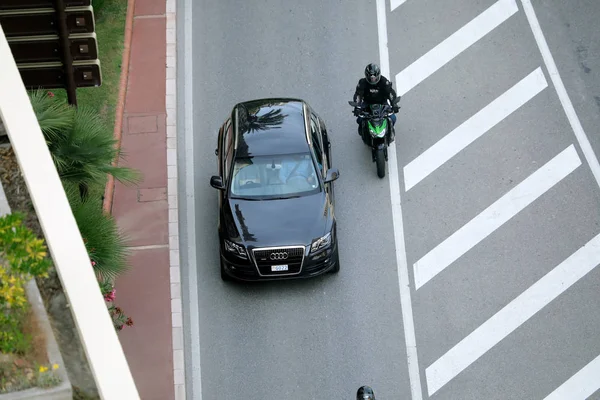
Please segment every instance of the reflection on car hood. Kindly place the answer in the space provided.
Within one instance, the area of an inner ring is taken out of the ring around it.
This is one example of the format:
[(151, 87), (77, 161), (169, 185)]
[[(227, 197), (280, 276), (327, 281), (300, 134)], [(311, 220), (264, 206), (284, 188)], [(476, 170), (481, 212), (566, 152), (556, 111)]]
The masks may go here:
[(322, 192), (314, 195), (288, 199), (255, 201), (236, 199), (229, 199), (231, 210), (237, 229), (246, 245), (250, 247), (263, 247), (293, 245), (310, 245), (313, 239), (323, 236), (331, 225), (332, 216), (331, 211), (327, 208), (326, 193)]

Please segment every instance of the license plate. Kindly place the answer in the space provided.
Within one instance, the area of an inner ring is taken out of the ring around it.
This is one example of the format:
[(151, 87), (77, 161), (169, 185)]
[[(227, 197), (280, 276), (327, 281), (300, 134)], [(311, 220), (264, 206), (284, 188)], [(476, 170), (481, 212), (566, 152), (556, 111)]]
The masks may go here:
[(271, 267), (271, 271), (288, 271), (288, 265), (274, 265), (272, 266)]

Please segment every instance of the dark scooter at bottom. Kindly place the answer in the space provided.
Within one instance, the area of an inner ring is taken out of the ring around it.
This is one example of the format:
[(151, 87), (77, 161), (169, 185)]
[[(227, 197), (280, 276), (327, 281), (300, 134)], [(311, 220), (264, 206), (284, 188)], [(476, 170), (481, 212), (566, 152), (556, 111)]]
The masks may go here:
[(357, 400), (376, 400), (375, 397), (374, 392), (372, 388), (368, 386), (363, 386), (358, 389), (356, 397)]

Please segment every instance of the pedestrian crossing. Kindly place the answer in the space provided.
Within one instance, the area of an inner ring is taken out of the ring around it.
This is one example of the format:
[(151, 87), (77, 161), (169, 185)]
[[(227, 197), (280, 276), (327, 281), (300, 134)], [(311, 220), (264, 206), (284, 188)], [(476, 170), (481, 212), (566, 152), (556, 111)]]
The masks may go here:
[(397, 88), (396, 90), (399, 95), (405, 94), (479, 40), (517, 12), (518, 8), (515, 0), (500, 0), (470, 22), (450, 36), (438, 45), (409, 66), (397, 74), (395, 79)]
[[(521, 72), (521, 76), (515, 76), (511, 87), (457, 126), (446, 130), (447, 134), (410, 160), (398, 159), (400, 186), (404, 188), (402, 196), (404, 216), (414, 212), (426, 214), (423, 203), (410, 205), (412, 192), (426, 182), (435, 184), (419, 189), (434, 197), (445, 183), (437, 180), (439, 171), (474, 144), (485, 146), (487, 133), (496, 127), (495, 136), (505, 133), (497, 127), (542, 93), (549, 90), (558, 97), (571, 131), (561, 133), (570, 140), (539, 167), (519, 182), (514, 182), (509, 190), (498, 191), (498, 197), (482, 211), (464, 221), (463, 225), (425, 253), (408, 259), (412, 277), (414, 309), (409, 315), (420, 313), (419, 293), (434, 280), (452, 282), (452, 267), (460, 264), (466, 254), (489, 244), (489, 238), (542, 198), (560, 193), (562, 203), (579, 194), (559, 192), (565, 187), (563, 183), (581, 179), (575, 172), (585, 168), (586, 183), (594, 185), (579, 185), (586, 196), (597, 198), (600, 168), (558, 74), (532, 6), (529, 0), (496, 0), (486, 9), (445, 39), (399, 71), (391, 64), (388, 70), (395, 73), (396, 92), (404, 97), (403, 102), (410, 102), (411, 95), (422, 89), (422, 83), (432, 76), (447, 74), (446, 65), (471, 62), (474, 57), (461, 57), (465, 51), (483, 39), (493, 37), (495, 41), (502, 41), (496, 29), (515, 16), (525, 14), (539, 48), (532, 49), (533, 58), (540, 54), (538, 66)], [(424, 390), (431, 398), (443, 391), (457, 376), (476, 364), (487, 353), (586, 276), (600, 264), (600, 228), (598, 224), (598, 202), (593, 209), (584, 211), (590, 213), (585, 240), (572, 246), (575, 250), (566, 259), (547, 265), (547, 272), (516, 297), (497, 305), (497, 311), (450, 348), (437, 354), (435, 360), (427, 365), (420, 364), (426, 386)], [(600, 355), (588, 363), (581, 363), (580, 370), (539, 395), (539, 399), (585, 399), (600, 389)], [(396, 13), (403, 13), (403, 7), (420, 0), (390, 0), (386, 24), (392, 27)], [(444, 336), (444, 332), (426, 332), (416, 336), (416, 350), (421, 344), (435, 341), (436, 335)], [(474, 388), (456, 388), (444, 392), (447, 398), (461, 398)], [(526, 127), (526, 134), (539, 135), (539, 141), (547, 140), (543, 132), (538, 132), (533, 116), (530, 126)], [(404, 223), (403, 229), (407, 232), (422, 230), (435, 230), (437, 226), (414, 226)], [(402, 146), (402, 120), (412, 117), (400, 113), (397, 146)], [(556, 110), (545, 110), (536, 105), (535, 116), (555, 116)], [(472, 274), (484, 280), (484, 272), (471, 262)], [(399, 42), (388, 37), (388, 50), (391, 56)], [(568, 220), (560, 220), (566, 230), (581, 231), (581, 227), (568, 225)], [(535, 219), (527, 221), (533, 233), (526, 240), (535, 240)], [(424, 234), (409, 235), (406, 244), (407, 252), (411, 249), (411, 239)], [(588, 350), (600, 353), (600, 342), (597, 348)], [(534, 158), (526, 164), (536, 164), (538, 160)], [(498, 290), (502, 290), (503, 282), (498, 282)], [(473, 214), (471, 210), (465, 210), (465, 215)], [(577, 338), (573, 338), (573, 346), (577, 346)], [(600, 297), (591, 300), (600, 304)], [(495, 71), (487, 71), (491, 78)], [(476, 164), (477, 159), (467, 160)]]
[(498, 343), (589, 272), (600, 263), (600, 234), (520, 295), (442, 356), (426, 369), (426, 376), (429, 392), (434, 393), (462, 371), (469, 365)]
[(566, 149), (515, 187), (420, 259), (413, 266), (415, 285), (417, 290), (445, 269), (485, 238), (563, 179), (582, 164), (573, 145)]
[(547, 82), (540, 67), (538, 68), (473, 116), (467, 120), (419, 156), (404, 167), (404, 179), (406, 192), (455, 155), (507, 117), (528, 101), (547, 87)]

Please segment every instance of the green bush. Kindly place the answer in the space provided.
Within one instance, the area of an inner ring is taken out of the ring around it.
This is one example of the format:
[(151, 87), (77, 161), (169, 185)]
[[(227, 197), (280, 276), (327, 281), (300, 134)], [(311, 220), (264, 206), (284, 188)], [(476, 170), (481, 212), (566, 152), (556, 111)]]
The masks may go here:
[(27, 311), (25, 305), (23, 308), (9, 312), (6, 310), (0, 314), (0, 353), (11, 354), (26, 354), (31, 348), (31, 336), (23, 333), (23, 322)]
[(50, 265), (44, 240), (36, 237), (31, 230), (23, 225), (23, 214), (15, 213), (0, 217), (0, 258), (2, 262), (0, 266), (0, 352), (22, 354), (29, 349), (30, 338), (23, 334), (23, 324), (28, 307), (25, 289), (26, 282), (33, 277), (47, 276), (47, 272)]
[(46, 258), (47, 252), (43, 239), (37, 238), (33, 232), (23, 224), (24, 216), (20, 213), (13, 213), (0, 218), (0, 251), (3, 257), (9, 264), (10, 270), (14, 276), (45, 276), (50, 265), (50, 261)]

